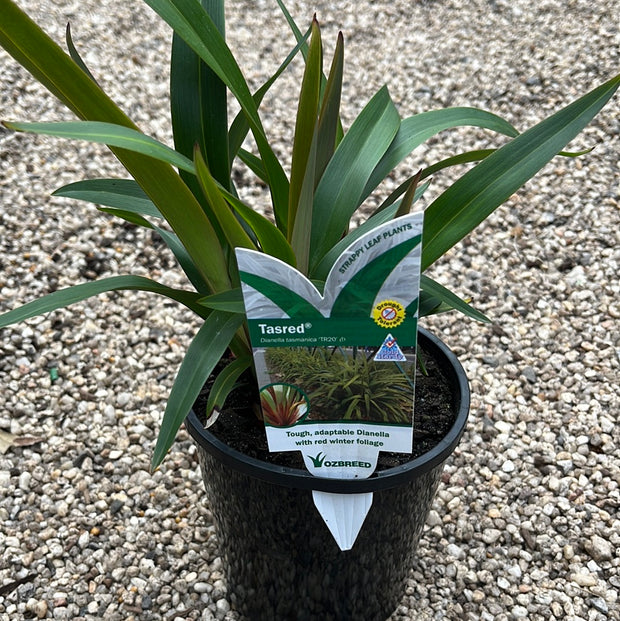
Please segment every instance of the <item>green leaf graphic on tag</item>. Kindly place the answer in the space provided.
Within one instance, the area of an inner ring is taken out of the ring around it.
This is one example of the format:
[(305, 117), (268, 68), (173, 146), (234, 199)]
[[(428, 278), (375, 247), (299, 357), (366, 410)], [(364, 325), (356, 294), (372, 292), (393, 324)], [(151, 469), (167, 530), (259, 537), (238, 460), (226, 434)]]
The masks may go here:
[(328, 275), (322, 295), (310, 280), (291, 266), (273, 257), (253, 250), (237, 249), (236, 253), (248, 319), (275, 319), (282, 318), (306, 320), (341, 317), (371, 317), (374, 306), (382, 299), (393, 299), (407, 309), (407, 313), (415, 315), (418, 305), (422, 220), (421, 214), (413, 214), (398, 218), (375, 228), (354, 242), (341, 254)]
[(315, 317), (318, 318), (323, 317), (318, 309), (311, 303), (306, 300), (291, 289), (277, 283), (264, 277), (240, 270), (240, 276), (243, 282), (248, 285), (259, 291), (273, 302), (291, 318), (299, 316), (310, 319)]
[[(332, 307), (330, 316), (351, 315), (351, 308), (363, 308), (369, 315), (378, 292), (377, 283), (381, 285), (398, 264), (421, 242), (421, 235), (417, 235), (390, 249), (368, 264), (351, 278), (337, 297)], [(328, 282), (332, 274), (328, 276)]]
[(314, 457), (308, 454), (307, 456), (312, 462), (314, 466), (314, 467), (318, 468), (322, 466), (324, 461), (325, 461), (326, 456), (321, 452), (320, 452)]

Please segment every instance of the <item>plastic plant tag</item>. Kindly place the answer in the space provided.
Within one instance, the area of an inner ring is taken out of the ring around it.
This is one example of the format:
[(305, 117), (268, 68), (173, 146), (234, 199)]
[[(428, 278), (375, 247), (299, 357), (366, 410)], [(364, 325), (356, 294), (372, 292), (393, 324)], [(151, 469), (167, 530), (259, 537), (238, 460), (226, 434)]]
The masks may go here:
[(367, 478), (375, 471), (379, 451), (411, 453), (419, 288), (423, 214), (418, 213), (400, 217), (378, 226), (358, 238), (343, 251), (330, 270), (321, 293), (315, 284), (291, 266), (267, 254), (239, 248), (236, 253), (269, 447), (270, 451), (301, 451), (306, 467), (312, 475), (327, 478)]

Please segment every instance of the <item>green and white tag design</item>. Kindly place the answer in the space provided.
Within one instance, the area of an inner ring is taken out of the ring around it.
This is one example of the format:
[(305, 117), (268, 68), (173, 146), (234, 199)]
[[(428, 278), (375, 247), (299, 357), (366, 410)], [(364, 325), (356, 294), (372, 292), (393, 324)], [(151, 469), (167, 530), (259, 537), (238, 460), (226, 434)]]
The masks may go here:
[(423, 215), (419, 213), (404, 216), (381, 225), (360, 237), (341, 254), (330, 271), (321, 294), (315, 285), (296, 269), (273, 257), (256, 251), (238, 248), (236, 252), (270, 451), (301, 451), (308, 470), (314, 475), (329, 478), (367, 478), (375, 469), (379, 451), (410, 453), (412, 449), (413, 402)]

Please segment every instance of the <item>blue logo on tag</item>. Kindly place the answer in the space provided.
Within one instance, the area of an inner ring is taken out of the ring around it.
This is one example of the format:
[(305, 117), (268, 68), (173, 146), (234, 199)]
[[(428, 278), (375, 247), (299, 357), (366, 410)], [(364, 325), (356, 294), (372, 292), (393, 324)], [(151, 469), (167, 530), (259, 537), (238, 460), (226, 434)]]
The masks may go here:
[(399, 361), (406, 362), (406, 357), (401, 350), (396, 341), (389, 333), (374, 358), (375, 361)]

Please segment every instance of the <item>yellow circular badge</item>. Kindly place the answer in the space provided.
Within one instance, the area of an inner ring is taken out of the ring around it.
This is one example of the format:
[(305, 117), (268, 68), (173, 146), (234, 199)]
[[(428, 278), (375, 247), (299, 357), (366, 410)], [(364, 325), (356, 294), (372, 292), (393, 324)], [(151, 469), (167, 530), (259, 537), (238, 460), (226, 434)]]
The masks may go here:
[(405, 308), (399, 302), (392, 300), (384, 300), (375, 306), (372, 313), (373, 318), (376, 324), (384, 328), (392, 328), (401, 324), (405, 318)]

